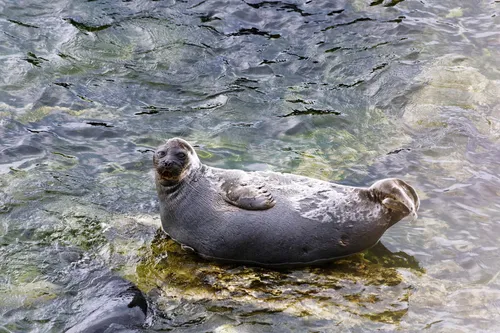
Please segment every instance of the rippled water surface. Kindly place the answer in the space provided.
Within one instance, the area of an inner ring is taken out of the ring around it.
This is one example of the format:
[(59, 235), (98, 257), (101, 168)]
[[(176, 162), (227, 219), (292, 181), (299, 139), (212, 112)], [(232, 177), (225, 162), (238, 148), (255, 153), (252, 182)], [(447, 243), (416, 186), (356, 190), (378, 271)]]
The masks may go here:
[[(496, 332), (500, 330), (500, 30), (499, 1), (355, 0), (333, 1), (115, 1), (0, 1), (0, 332), (60, 332), (74, 325), (90, 303), (94, 279), (114, 274), (134, 283), (147, 295), (151, 308), (144, 331), (215, 332), (366, 332), (377, 331)], [(152, 149), (171, 136), (181, 136), (194, 143), (203, 163), (217, 167), (290, 172), (362, 187), (384, 177), (400, 177), (415, 186), (422, 200), (418, 221), (403, 221), (390, 229), (375, 248), (323, 267), (277, 271), (238, 266), (215, 265), (186, 253), (162, 235), (151, 169)]]

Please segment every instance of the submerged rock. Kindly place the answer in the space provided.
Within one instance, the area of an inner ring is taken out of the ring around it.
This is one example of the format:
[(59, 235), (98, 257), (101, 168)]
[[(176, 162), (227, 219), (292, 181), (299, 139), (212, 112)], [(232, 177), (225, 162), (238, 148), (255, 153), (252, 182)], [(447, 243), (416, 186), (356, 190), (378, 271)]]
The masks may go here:
[[(342, 259), (327, 265), (313, 268), (274, 270), (255, 267), (215, 264), (183, 250), (180, 246), (164, 235), (159, 229), (150, 247), (147, 248), (142, 261), (138, 264), (135, 277), (128, 277), (136, 283), (140, 289), (146, 292), (156, 290), (159, 296), (156, 300), (158, 310), (168, 316), (170, 327), (176, 327), (200, 317), (208, 317), (221, 314), (235, 316), (242, 322), (249, 322), (257, 320), (269, 320), (272, 315), (283, 315), (291, 318), (320, 319), (347, 321), (346, 327), (352, 327), (369, 318), (373, 321), (385, 324), (395, 324), (406, 313), (413, 287), (405, 281), (396, 268), (405, 268), (417, 273), (423, 272), (414, 258), (402, 252), (392, 253), (380, 243), (368, 251)], [(196, 309), (192, 313), (186, 308), (187, 304), (196, 305)]]
[(490, 112), (498, 102), (498, 97), (500, 93), (500, 83), (487, 77), (476, 67), (473, 60), (459, 55), (447, 55), (438, 59), (417, 77), (416, 81), (421, 83), (421, 87), (411, 98), (404, 111), (402, 118), (406, 125), (415, 130), (420, 130), (452, 127), (456, 121), (463, 122), (463, 118), (469, 119), (479, 132), (492, 138), (498, 139), (496, 131), (498, 125), (497, 114)]
[(78, 291), (78, 298), (85, 301), (72, 321), (73, 324), (68, 325), (67, 333), (82, 333), (113, 332), (119, 330), (129, 329), (141, 327), (144, 323), (146, 319), (148, 306), (145, 298), (139, 289), (129, 282), (116, 276), (104, 276), (104, 277), (93, 280), (90, 286)]

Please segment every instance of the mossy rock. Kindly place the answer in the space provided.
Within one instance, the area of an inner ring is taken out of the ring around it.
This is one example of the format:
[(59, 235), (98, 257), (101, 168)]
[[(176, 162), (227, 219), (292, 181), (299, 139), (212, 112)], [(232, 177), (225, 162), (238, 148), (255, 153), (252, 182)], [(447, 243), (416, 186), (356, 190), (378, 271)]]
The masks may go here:
[(395, 303), (398, 310), (407, 309), (408, 301), (408, 285), (398, 272), (398, 268), (404, 267), (419, 275), (422, 271), (415, 259), (407, 255), (392, 254), (381, 244), (372, 249), (322, 266), (279, 270), (216, 263), (202, 259), (196, 255), (185, 251), (159, 229), (150, 247), (143, 248), (144, 253), (141, 261), (137, 266), (135, 276), (130, 277), (144, 292), (159, 290), (162, 297), (172, 300), (188, 300), (195, 303), (200, 302), (213, 309), (247, 307), (251, 305), (252, 311), (285, 311), (299, 317), (306, 316), (321, 317), (331, 310), (338, 315), (345, 315), (346, 312), (361, 315), (376, 314), (394, 310)]
[(469, 58), (458, 55), (448, 55), (440, 58), (416, 77), (416, 81), (422, 82), (421, 88), (414, 93), (403, 114), (403, 120), (409, 127), (422, 129), (431, 128), (447, 128), (450, 117), (445, 111), (457, 113), (459, 109), (464, 110), (463, 114), (472, 120), (481, 133), (490, 131), (491, 125), (488, 121), (486, 115), (477, 119), (473, 118), (483, 106), (488, 105), (494, 106), (497, 102), (497, 97), (500, 93), (500, 84), (486, 77), (475, 66), (475, 62)]
[(34, 281), (22, 283), (18, 283), (14, 285), (10, 285), (2, 291), (3, 297), (0, 298), (0, 307), (14, 308), (22, 306), (27, 307), (33, 307), (42, 302), (47, 302), (56, 298), (60, 290), (57, 286), (47, 281), (39, 280), (41, 281)]

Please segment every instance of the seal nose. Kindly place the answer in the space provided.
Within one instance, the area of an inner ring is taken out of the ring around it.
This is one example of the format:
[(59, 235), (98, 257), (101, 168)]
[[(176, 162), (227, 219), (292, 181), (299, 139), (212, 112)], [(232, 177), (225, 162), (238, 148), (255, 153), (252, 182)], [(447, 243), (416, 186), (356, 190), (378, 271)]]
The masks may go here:
[(165, 161), (162, 162), (162, 163), (164, 167), (172, 167), (174, 163), (172, 162), (174, 161), (167, 160)]
[(409, 201), (404, 201), (404, 203), (409, 209), (410, 213), (409, 214), (411, 217), (411, 222), (415, 221), (418, 217), (416, 203), (415, 201), (407, 200)]

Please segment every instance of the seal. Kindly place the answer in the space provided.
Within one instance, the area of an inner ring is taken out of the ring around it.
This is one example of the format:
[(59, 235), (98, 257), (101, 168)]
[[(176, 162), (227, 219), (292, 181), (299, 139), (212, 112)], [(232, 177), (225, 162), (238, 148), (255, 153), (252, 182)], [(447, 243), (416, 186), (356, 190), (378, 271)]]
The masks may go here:
[(403, 180), (392, 178), (378, 181), (368, 188), (346, 186), (302, 176), (272, 172), (248, 172), (210, 167), (202, 164), (192, 146), (185, 139), (171, 138), (154, 152), (153, 162), (163, 230), (173, 239), (184, 247), (192, 250), (204, 258), (253, 265), (275, 267), (308, 265), (322, 263), (362, 251), (376, 244), (387, 229), (409, 214), (416, 218), (420, 202), (416, 191)]

